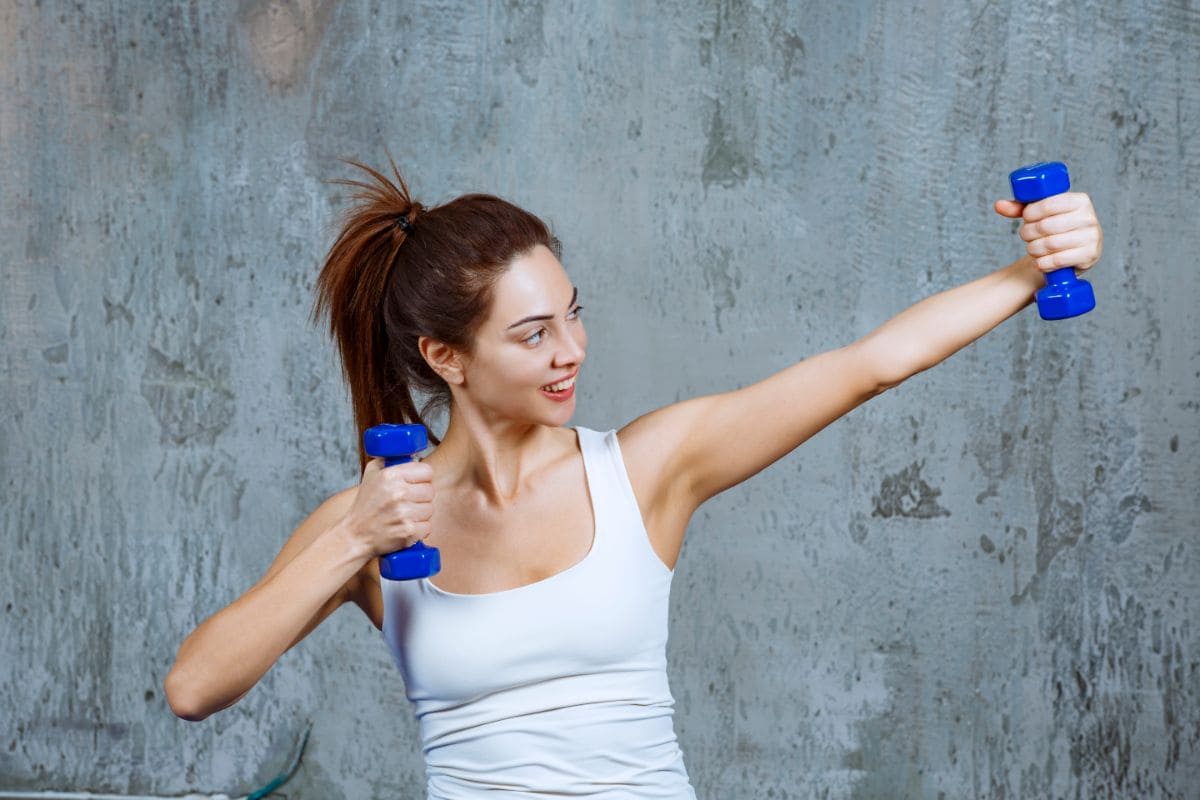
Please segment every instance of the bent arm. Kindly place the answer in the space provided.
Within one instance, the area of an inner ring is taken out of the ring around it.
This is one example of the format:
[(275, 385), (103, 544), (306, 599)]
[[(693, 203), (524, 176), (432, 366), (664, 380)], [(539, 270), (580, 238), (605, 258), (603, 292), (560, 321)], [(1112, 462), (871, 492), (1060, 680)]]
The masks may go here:
[(296, 529), (263, 578), (238, 599), (203, 622), (182, 643), (174, 665), (164, 681), (164, 690), (174, 714), (196, 722), (239, 701), (262, 677), (281, 655), (301, 640), (348, 599), (348, 587), (368, 558), (340, 521), (348, 504), (345, 492), (326, 501)]

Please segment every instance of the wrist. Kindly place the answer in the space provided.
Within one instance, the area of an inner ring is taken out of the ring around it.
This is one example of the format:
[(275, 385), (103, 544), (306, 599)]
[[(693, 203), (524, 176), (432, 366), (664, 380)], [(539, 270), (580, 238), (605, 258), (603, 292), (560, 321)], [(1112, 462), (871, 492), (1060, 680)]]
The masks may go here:
[(1044, 284), (1044, 277), (1045, 273), (1038, 267), (1034, 258), (1027, 254), (1018, 259), (1014, 266), (1018, 267), (1018, 271), (1032, 283), (1039, 288)]
[(1045, 283), (1044, 273), (1037, 267), (1034, 258), (1026, 254), (1008, 267), (1009, 274), (1024, 285), (1029, 295), (1028, 301), (1033, 302), (1037, 291), (1044, 287)]
[(373, 556), (364, 540), (359, 534), (355, 526), (348, 519), (344, 518), (327, 531), (327, 535), (337, 544), (338, 549), (360, 566), (368, 561)]

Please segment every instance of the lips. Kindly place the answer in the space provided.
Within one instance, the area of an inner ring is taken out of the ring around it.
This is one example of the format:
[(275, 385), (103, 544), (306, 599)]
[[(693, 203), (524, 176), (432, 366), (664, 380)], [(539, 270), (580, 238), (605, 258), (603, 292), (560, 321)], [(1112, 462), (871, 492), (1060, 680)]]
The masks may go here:
[(566, 389), (559, 392), (551, 392), (545, 389), (540, 390), (544, 397), (554, 402), (565, 403), (574, 397), (575, 387), (573, 383)]
[(561, 383), (565, 380), (569, 380), (576, 377), (581, 372), (577, 370), (568, 375), (565, 375), (557, 380), (551, 380), (549, 384), (541, 384), (542, 390), (551, 391), (545, 388), (548, 386), (555, 386)]

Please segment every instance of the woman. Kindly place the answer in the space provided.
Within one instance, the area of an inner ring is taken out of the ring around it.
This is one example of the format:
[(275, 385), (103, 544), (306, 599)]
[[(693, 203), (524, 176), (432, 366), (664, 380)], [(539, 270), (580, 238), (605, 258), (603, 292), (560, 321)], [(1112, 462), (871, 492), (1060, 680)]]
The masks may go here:
[[(446, 435), (425, 461), (385, 468), (364, 456), (361, 484), (330, 497), (298, 527), (258, 584), (187, 636), (164, 686), (173, 711), (185, 719), (199, 720), (241, 699), (278, 658), (344, 603), (354, 602), (384, 635), (420, 721), (430, 798), (467, 798), (501, 790), (505, 796), (694, 797), (674, 734), (665, 656), (669, 588), (689, 518), (703, 502), (760, 471), (857, 406), (946, 358), (1030, 304), (1045, 272), (1068, 264), (1085, 271), (1100, 258), (1103, 236), (1087, 194), (1067, 193), (1028, 205), (998, 200), (994, 209), (1004, 217), (1022, 217), (1027, 255), (995, 273), (921, 301), (855, 343), (807, 359), (744, 389), (674, 403), (608, 432), (565, 427), (575, 409), (574, 386), (585, 360), (587, 341), (576, 292), (559, 261), (559, 244), (540, 219), (498, 198), (474, 193), (430, 209), (413, 201), (393, 162), (396, 183), (356, 161), (371, 181), (341, 181), (359, 192), (319, 277), (316, 312), (329, 314), (351, 391), (358, 430), (383, 422), (422, 421), (439, 403), (449, 409)], [(441, 549), (443, 570), (429, 580), (381, 581), (377, 557), (420, 540)], [(418, 412), (413, 391), (430, 398)]]

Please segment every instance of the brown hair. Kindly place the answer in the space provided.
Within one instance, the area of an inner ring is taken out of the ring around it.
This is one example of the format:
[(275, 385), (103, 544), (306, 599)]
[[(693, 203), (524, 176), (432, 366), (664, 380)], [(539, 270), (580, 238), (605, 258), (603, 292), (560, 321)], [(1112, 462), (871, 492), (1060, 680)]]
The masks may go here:
[[(493, 287), (512, 262), (541, 243), (561, 259), (561, 244), (540, 218), (500, 198), (489, 194), (466, 194), (442, 205), (428, 208), (412, 199), (407, 186), (389, 155), (396, 184), (374, 169), (354, 160), (343, 160), (369, 174), (371, 182), (337, 178), (329, 182), (355, 187), (353, 203), (343, 216), (341, 230), (330, 249), (317, 280), (313, 320), (329, 313), (331, 333), (339, 348), (344, 375), (349, 385), (359, 442), (361, 467), (367, 463), (361, 440), (365, 429), (383, 422), (423, 423), (434, 409), (449, 408), (450, 388), (431, 368), (418, 350), (418, 338), (425, 335), (470, 355), (474, 337), (491, 304)], [(413, 396), (414, 388), (429, 398), (418, 411)], [(436, 445), (440, 440), (430, 430), (430, 440)]]

